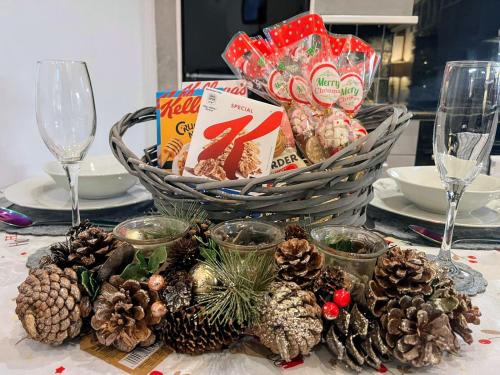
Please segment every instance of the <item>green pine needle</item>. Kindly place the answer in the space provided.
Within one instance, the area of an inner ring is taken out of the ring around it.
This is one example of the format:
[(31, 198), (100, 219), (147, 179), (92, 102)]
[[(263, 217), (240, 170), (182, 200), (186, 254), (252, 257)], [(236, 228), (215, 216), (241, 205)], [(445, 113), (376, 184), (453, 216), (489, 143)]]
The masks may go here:
[(167, 217), (173, 217), (187, 222), (191, 224), (198, 222), (204, 222), (208, 218), (208, 214), (198, 201), (175, 201), (155, 200), (155, 206), (160, 214)]
[(209, 292), (196, 296), (197, 302), (205, 307), (204, 314), (208, 316), (211, 323), (218, 322), (222, 324), (235, 322), (241, 325), (252, 325), (258, 322), (260, 315), (260, 307), (263, 301), (264, 295), (270, 283), (274, 280), (276, 273), (275, 265), (273, 257), (254, 252), (247, 254), (236, 252), (222, 251), (217, 248), (217, 256), (206, 257), (204, 262), (212, 271), (219, 284), (211, 288)]

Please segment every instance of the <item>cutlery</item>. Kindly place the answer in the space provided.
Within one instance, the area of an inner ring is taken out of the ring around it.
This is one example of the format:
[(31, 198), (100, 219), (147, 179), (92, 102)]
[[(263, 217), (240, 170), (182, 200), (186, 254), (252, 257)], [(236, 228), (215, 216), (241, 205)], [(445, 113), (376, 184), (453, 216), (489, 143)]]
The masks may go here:
[[(12, 226), (22, 228), (33, 226), (50, 225), (71, 225), (71, 222), (69, 220), (39, 221), (34, 221), (28, 216), (17, 211), (3, 207), (0, 207), (0, 221)], [(114, 226), (119, 223), (114, 221), (100, 220), (96, 221), (92, 221), (94, 224), (102, 226)]]
[[(500, 249), (500, 239), (471, 238), (464, 238), (453, 241), (453, 246), (457, 248), (469, 249), (473, 246), (477, 247), (476, 250), (493, 250)], [(441, 244), (442, 240), (442, 235), (431, 230), (427, 228), (417, 225), (409, 225), (409, 229), (416, 233), (422, 237), (432, 242), (437, 244)]]

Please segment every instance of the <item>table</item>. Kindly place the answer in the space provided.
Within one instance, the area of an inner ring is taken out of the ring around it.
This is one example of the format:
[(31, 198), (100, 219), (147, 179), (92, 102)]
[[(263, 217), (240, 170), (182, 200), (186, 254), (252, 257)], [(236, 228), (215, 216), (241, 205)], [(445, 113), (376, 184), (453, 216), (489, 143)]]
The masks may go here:
[[(16, 287), (25, 279), (27, 272), (25, 265), (28, 256), (40, 248), (62, 239), (62, 237), (12, 235), (0, 231), (0, 311), (4, 324), (0, 325), (0, 374), (62, 374), (66, 375), (79, 374), (124, 374), (124, 372), (80, 350), (77, 340), (59, 347), (51, 347), (28, 339), (22, 340), (25, 333), (14, 312), (15, 308)], [(487, 292), (474, 298), (473, 302), (480, 307), (482, 312), (481, 325), (473, 327), (475, 343), (470, 346), (462, 342), (462, 350), (457, 358), (447, 358), (439, 366), (424, 370), (412, 370), (411, 373), (437, 374), (499, 374), (500, 363), (500, 251), (486, 251), (456, 250), (454, 255), (484, 273), (489, 282)], [(294, 374), (354, 374), (331, 364), (327, 349), (322, 349), (305, 358), (304, 363), (288, 369), (280, 368), (260, 353), (252, 343), (243, 343), (230, 350), (198, 356), (189, 356), (172, 353), (150, 374), (159, 375), (213, 375), (236, 374), (241, 375)], [(398, 374), (409, 373), (393, 364), (387, 364), (388, 374)], [(418, 247), (424, 251), (435, 254), (437, 248)], [(364, 374), (376, 374), (375, 370), (367, 369)]]

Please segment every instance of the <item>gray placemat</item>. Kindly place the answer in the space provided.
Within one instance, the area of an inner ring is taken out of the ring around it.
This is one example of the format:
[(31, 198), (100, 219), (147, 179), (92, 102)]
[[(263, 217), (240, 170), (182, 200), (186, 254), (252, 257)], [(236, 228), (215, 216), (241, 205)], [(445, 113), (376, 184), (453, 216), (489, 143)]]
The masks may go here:
[[(24, 235), (47, 236), (56, 236), (65, 235), (71, 224), (71, 212), (65, 211), (39, 210), (13, 205), (4, 198), (0, 198), (0, 207), (6, 207), (20, 212), (31, 217), (36, 225), (25, 228), (17, 228), (0, 222), (0, 231), (4, 231), (8, 233), (15, 233)], [(138, 203), (130, 206), (92, 211), (80, 211), (81, 220), (89, 219), (91, 221), (95, 221), (104, 220), (109, 222), (109, 228), (115, 226), (111, 223), (118, 223), (133, 217), (144, 215), (150, 213), (153, 209), (153, 203), (150, 199), (150, 201)], [(43, 222), (51, 222), (66, 222), (62, 225), (42, 225)]]
[[(407, 227), (410, 225), (419, 225), (427, 228), (435, 232), (442, 234), (444, 230), (444, 225), (432, 223), (410, 218), (385, 211), (372, 206), (368, 206), (367, 211), (367, 220), (364, 227), (375, 230), (385, 235), (400, 239), (411, 244), (430, 246), (437, 246), (437, 245), (423, 238), (412, 231)], [(481, 238), (500, 239), (500, 228), (477, 228), (455, 227), (454, 234), (454, 240), (458, 239), (475, 238)], [(461, 248), (467, 248), (474, 249), (474, 245), (468, 246), (465, 244), (461, 244)]]

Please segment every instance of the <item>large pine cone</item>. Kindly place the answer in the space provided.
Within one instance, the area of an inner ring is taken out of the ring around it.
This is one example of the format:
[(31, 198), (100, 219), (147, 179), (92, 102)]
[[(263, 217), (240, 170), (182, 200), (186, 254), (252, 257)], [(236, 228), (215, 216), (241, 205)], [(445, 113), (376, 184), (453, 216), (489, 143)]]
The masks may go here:
[(370, 319), (369, 315), (361, 312), (355, 303), (349, 311), (346, 309), (342, 309), (338, 317), (332, 321), (330, 326), (326, 332), (325, 339), (328, 348), (334, 356), (335, 360), (343, 364), (354, 371), (361, 372), (365, 364), (376, 369), (380, 368), (382, 361), (390, 353), (390, 349), (386, 346), (380, 332), (379, 326), (376, 319)]
[(300, 354), (305, 355), (309, 354), (315, 345), (320, 342), (323, 325), (321, 317), (321, 309), (317, 303), (313, 292), (301, 290), (297, 284), (292, 282), (275, 282), (270, 285), (270, 290), (265, 299), (260, 323), (251, 329), (252, 333), (259, 337), (260, 341), (274, 353), (280, 355), (284, 361), (289, 361)]
[(424, 301), (421, 296), (414, 297), (404, 296), (398, 299), (392, 299), (387, 306), (387, 312), (380, 319), (386, 342), (395, 358), (404, 363), (408, 363), (415, 367), (421, 367), (440, 363), (444, 352), (455, 353), (459, 350), (459, 345), (450, 325), (448, 317), (443, 311)]
[(150, 327), (160, 321), (160, 318), (154, 318), (151, 314), (150, 306), (159, 296), (147, 290), (144, 285), (135, 280), (130, 280), (124, 281), (120, 276), (112, 276), (109, 281), (104, 283), (93, 307), (95, 313), (91, 320), (91, 326), (95, 330), (98, 341), (103, 345), (108, 346), (112, 345), (120, 351), (129, 352), (133, 350), (137, 345), (146, 346), (153, 344), (155, 340), (155, 336)]
[(163, 340), (164, 344), (178, 353), (193, 354), (201, 354), (207, 352), (220, 350), (228, 346), (239, 339), (242, 333), (242, 328), (234, 324), (229, 324), (221, 325), (216, 323), (211, 324), (208, 318), (203, 315), (202, 307), (196, 305), (180, 309), (174, 312), (168, 312), (164, 318), (154, 329)]
[(368, 284), (367, 302), (370, 309), (375, 316), (379, 316), (383, 313), (386, 306), (390, 299), (397, 298), (407, 295), (412, 296), (421, 295), (428, 296), (433, 293), (433, 283), (437, 275), (437, 271), (435, 265), (428, 260), (423, 252), (418, 252), (412, 249), (403, 250), (398, 247), (390, 249), (385, 256), (380, 257), (374, 271), (374, 277)]
[(67, 234), (67, 242), (53, 244), (50, 249), (52, 254), (50, 259), (43, 259), (44, 264), (52, 262), (61, 267), (83, 266), (89, 269), (96, 267), (105, 262), (112, 251), (125, 244), (124, 242), (117, 239), (113, 234), (93, 225), (88, 221), (84, 221), (78, 226), (71, 228)]
[(83, 323), (82, 319), (88, 316), (91, 311), (90, 301), (87, 296), (83, 296), (78, 285), (78, 280), (76, 272), (69, 268), (62, 269), (52, 264), (42, 268), (32, 269), (26, 279), (18, 288), (19, 294), (16, 300), (16, 312), (30, 338), (45, 343), (53, 345), (59, 345), (68, 339), (76, 337), (80, 332)]
[(307, 240), (294, 238), (280, 243), (274, 255), (279, 270), (278, 271), (279, 278), (285, 281), (292, 281), (304, 288), (311, 286), (321, 273), (324, 263), (324, 258), (323, 254), (319, 253), (315, 246), (310, 244)]

